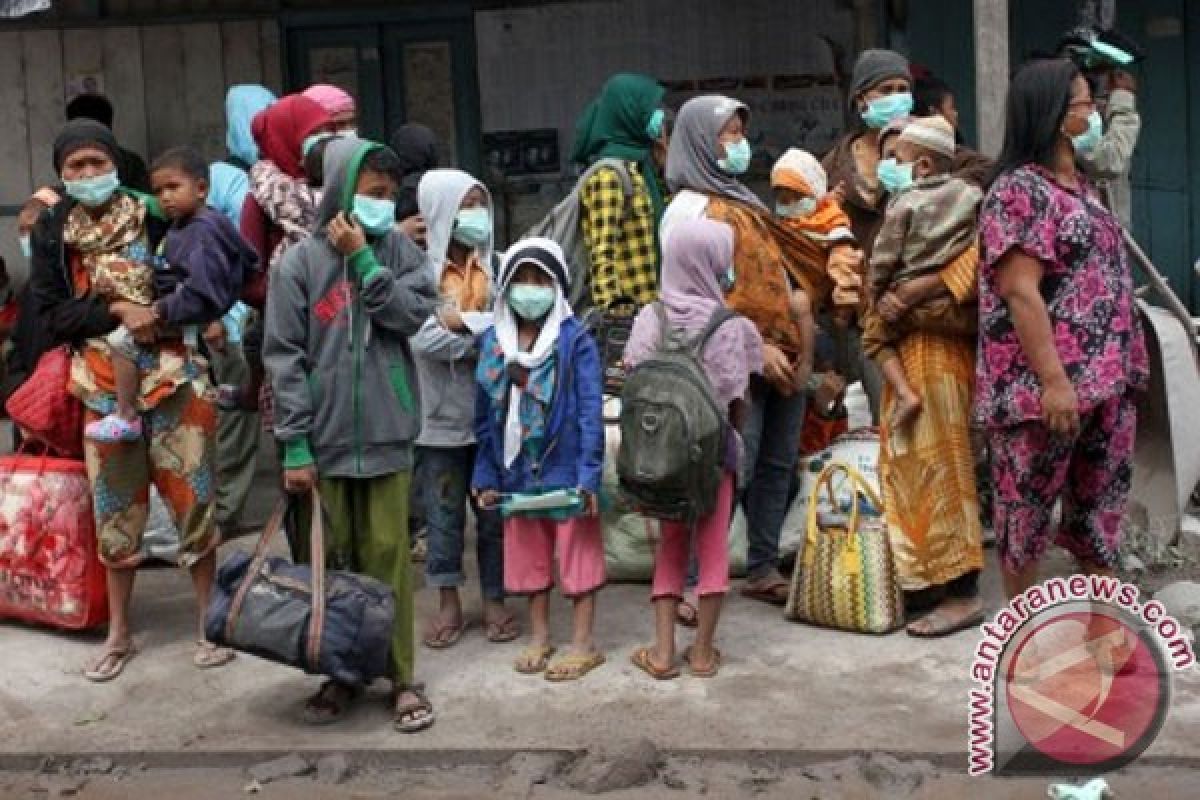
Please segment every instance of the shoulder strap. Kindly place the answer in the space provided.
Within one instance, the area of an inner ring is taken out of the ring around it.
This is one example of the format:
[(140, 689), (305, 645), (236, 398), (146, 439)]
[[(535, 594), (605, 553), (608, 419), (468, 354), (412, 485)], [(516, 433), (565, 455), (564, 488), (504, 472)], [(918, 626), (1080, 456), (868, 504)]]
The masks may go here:
[(615, 172), (622, 186), (623, 193), (627, 201), (633, 195), (633, 188), (632, 179), (626, 165), (622, 160), (614, 158), (602, 158), (591, 164), (580, 176), (577, 186), (581, 186), (597, 172), (602, 169), (610, 169)]
[(739, 316), (737, 313), (727, 307), (723, 306), (714, 311), (704, 329), (694, 339), (692, 345), (693, 355), (699, 358), (703, 353), (709, 340), (723, 324)]
[(659, 335), (658, 349), (665, 349), (669, 340), (670, 326), (664, 303), (660, 301), (655, 301), (652, 305), (658, 319), (660, 328)]

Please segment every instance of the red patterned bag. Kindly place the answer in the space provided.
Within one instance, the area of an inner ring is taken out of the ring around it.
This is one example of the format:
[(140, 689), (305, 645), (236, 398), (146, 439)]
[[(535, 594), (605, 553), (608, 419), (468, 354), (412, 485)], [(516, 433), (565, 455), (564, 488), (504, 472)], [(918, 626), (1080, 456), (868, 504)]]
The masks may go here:
[(25, 436), (44, 443), (63, 456), (81, 458), (83, 454), (84, 409), (82, 402), (68, 391), (72, 356), (69, 346), (64, 345), (45, 352), (39, 360), (32, 374), (10, 396), (5, 407), (9, 415)]
[(0, 457), (0, 619), (8, 618), (73, 630), (92, 628), (108, 620), (105, 571), (98, 559), (91, 491), (82, 461), (19, 454)]

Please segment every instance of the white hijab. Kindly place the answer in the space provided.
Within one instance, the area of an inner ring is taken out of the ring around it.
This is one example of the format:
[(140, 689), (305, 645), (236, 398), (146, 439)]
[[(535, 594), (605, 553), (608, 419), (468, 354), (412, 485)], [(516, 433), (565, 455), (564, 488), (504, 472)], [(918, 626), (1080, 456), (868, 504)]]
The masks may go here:
[[(494, 309), (494, 322), (497, 341), (503, 351), (506, 365), (514, 363), (529, 370), (542, 366), (554, 353), (563, 321), (574, 315), (564, 291), (564, 284), (567, 268), (561, 248), (556, 241), (539, 237), (519, 241), (507, 252), (501, 270), (501, 276)], [(530, 350), (522, 351), (519, 345), (517, 316), (507, 301), (507, 290), (518, 268), (524, 263), (532, 263), (553, 279), (556, 295), (555, 303), (543, 321), (540, 331)], [(519, 455), (521, 446), (520, 404), (524, 390), (513, 382), (511, 386), (504, 437), (504, 464), (510, 468)]]

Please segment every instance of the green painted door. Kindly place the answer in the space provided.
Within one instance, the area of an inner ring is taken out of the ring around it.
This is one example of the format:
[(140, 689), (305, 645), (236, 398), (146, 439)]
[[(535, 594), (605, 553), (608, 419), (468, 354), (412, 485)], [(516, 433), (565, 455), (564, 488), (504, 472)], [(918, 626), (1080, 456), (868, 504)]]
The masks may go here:
[(288, 84), (292, 91), (317, 82), (337, 84), (358, 98), (361, 135), (384, 141), (402, 124), (415, 122), (427, 125), (438, 135), (443, 163), (456, 165), (477, 174), (480, 167), (480, 123), (473, 23), (470, 12), (447, 6), (420, 19), (398, 12), (345, 14), (336, 17), (300, 15), (286, 21)]

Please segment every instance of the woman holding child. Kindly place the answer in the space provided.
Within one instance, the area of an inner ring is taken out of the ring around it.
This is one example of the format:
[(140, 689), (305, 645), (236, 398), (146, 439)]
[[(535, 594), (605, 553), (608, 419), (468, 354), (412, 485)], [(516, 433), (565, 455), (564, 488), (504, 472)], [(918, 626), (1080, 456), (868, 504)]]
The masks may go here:
[(880, 181), (891, 197), (871, 254), (862, 341), (865, 354), (876, 362), (887, 379), (882, 394), (880, 470), (885, 516), (909, 613), (925, 613), (907, 627), (913, 636), (943, 636), (976, 624), (983, 619), (977, 580), (983, 564), (982, 537), (969, 428), (975, 353), (975, 288), (978, 252), (974, 242), (980, 191), (951, 175), (955, 149), (953, 128), (940, 117), (890, 122), (881, 135)]
[(38, 352), (69, 343), (75, 350), (69, 389), (84, 401), (90, 423), (116, 408), (113, 360), (105, 338), (121, 325), (140, 343), (138, 409), (144, 416), (147, 436), (126, 442), (85, 441), (87, 468), (93, 491), (100, 560), (107, 566), (111, 622), (100, 656), (83, 673), (95, 682), (116, 679), (135, 652), (129, 622), (129, 608), (148, 509), (150, 482), (154, 483), (172, 512), (180, 534), (180, 562), (191, 570), (201, 616), (195, 666), (217, 667), (231, 660), (233, 653), (204, 641), (202, 616), (213, 579), (218, 538), (213, 523), (213, 465), (216, 407), (203, 395), (204, 377), (187, 353), (182, 338), (162, 339), (151, 279), (144, 304), (121, 298), (122, 292), (100, 292), (102, 286), (146, 284), (151, 258), (168, 234), (168, 222), (152, 211), (150, 198), (120, 189), (116, 171), (120, 150), (110, 130), (88, 120), (74, 120), (63, 127), (53, 146), (54, 165), (66, 188), (67, 198), (42, 217), (33, 234), (32, 290), (38, 318), (45, 321)]

